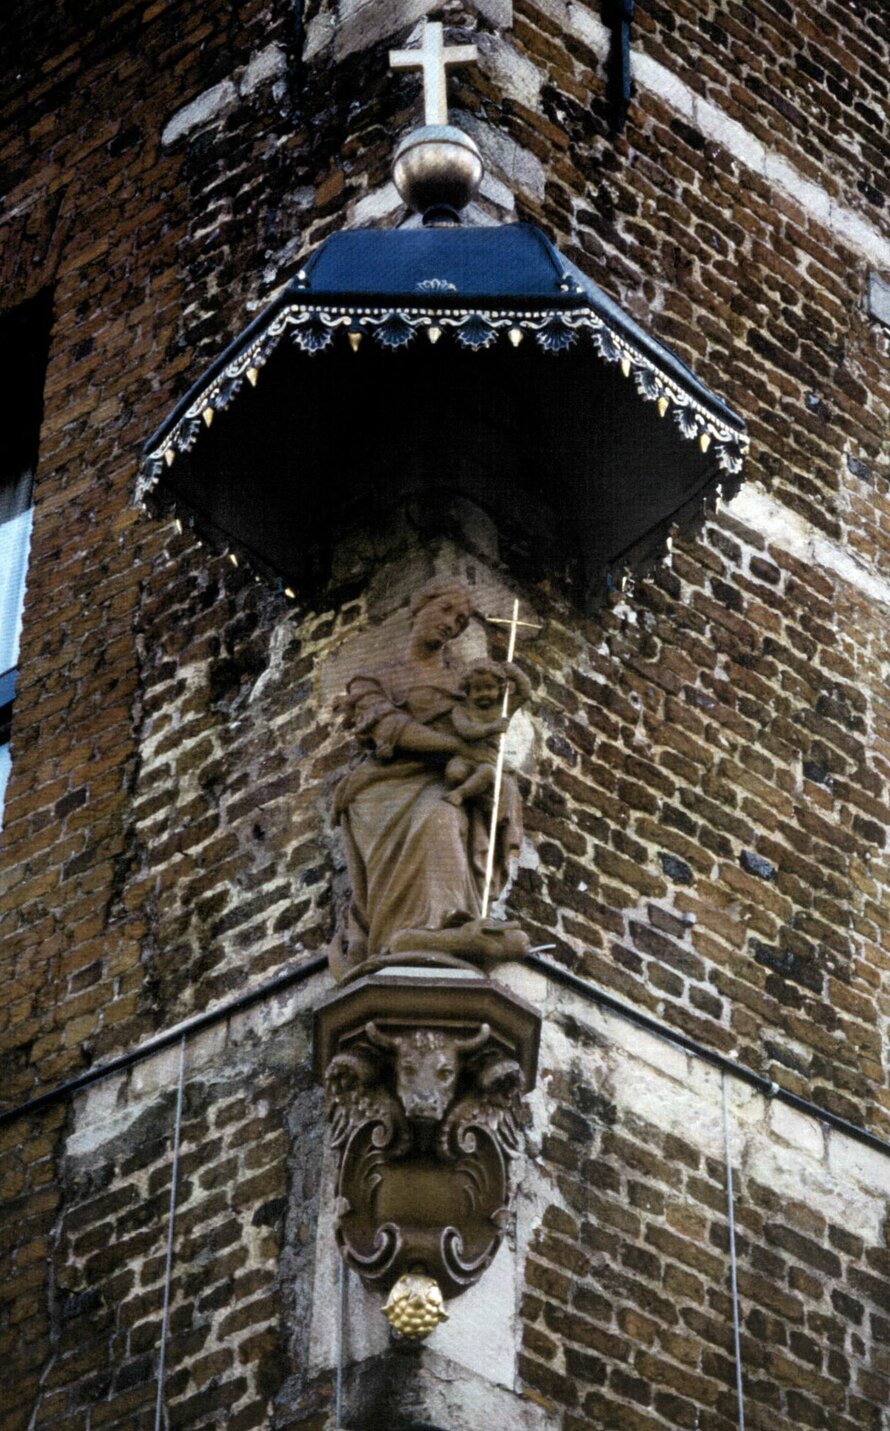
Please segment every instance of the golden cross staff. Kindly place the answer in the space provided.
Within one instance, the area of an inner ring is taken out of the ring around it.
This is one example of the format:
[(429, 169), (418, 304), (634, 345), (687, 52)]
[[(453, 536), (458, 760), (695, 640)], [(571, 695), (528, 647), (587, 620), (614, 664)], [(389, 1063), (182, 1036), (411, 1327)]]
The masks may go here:
[[(487, 917), (492, 882), (500, 796), (502, 784), (506, 736), (507, 732), (503, 731), (500, 736), (496, 764), (491, 825), (486, 860), (486, 866), (482, 902), (482, 919)], [(509, 625), (510, 629), (508, 647), (507, 662), (511, 663), (514, 659), (517, 631), (519, 626), (540, 630), (540, 623), (521, 622), (518, 618), (519, 600), (514, 598), (512, 618), (488, 617), (484, 618), (494, 624)], [(509, 683), (504, 688), (501, 716), (505, 720), (509, 713)]]
[(418, 68), (422, 70), (424, 90), (424, 123), (429, 126), (446, 126), (448, 122), (446, 79), (446, 66), (470, 62), (478, 58), (478, 51), (475, 45), (445, 46), (443, 42), (443, 27), (441, 23), (425, 21), (422, 42), (417, 50), (390, 50), (389, 61), (392, 69)]

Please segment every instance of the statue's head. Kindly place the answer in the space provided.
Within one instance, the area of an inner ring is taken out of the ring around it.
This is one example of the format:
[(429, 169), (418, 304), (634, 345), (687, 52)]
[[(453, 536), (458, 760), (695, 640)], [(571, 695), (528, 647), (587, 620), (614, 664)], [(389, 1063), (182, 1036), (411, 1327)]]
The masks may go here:
[(440, 1029), (414, 1029), (394, 1035), (385, 1033), (373, 1022), (366, 1025), (366, 1034), (372, 1043), (392, 1053), (395, 1070), (396, 1094), (408, 1119), (414, 1122), (441, 1122), (454, 1095), (463, 1057), (481, 1048), (489, 1039), (490, 1029), (487, 1024), (482, 1024), (476, 1034), (462, 1038)]
[(479, 660), (468, 667), (461, 680), (461, 686), (469, 702), (484, 711), (488, 711), (500, 704), (507, 681), (506, 675), (494, 661)]
[(430, 645), (442, 645), (460, 635), (468, 625), (472, 608), (472, 601), (469, 589), (462, 581), (453, 577), (444, 576), (434, 578), (415, 591), (410, 606), (415, 631)]

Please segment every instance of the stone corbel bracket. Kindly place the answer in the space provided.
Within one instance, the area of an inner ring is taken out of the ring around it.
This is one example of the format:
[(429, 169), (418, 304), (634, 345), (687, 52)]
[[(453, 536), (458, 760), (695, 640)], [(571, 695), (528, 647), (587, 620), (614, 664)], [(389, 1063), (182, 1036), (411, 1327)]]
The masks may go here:
[(367, 976), (333, 994), (316, 1010), (314, 1069), (325, 1090), (331, 1141), (340, 1156), (337, 1177), (337, 1240), (343, 1257), (369, 1286), (391, 1296), (384, 1311), (402, 1335), (423, 1336), (445, 1316), (442, 1301), (459, 1295), (479, 1279), (498, 1251), (509, 1215), (509, 1163), (521, 1150), (521, 1099), (535, 1084), (540, 1026), (539, 1013), (504, 986), (467, 972), (406, 973)]

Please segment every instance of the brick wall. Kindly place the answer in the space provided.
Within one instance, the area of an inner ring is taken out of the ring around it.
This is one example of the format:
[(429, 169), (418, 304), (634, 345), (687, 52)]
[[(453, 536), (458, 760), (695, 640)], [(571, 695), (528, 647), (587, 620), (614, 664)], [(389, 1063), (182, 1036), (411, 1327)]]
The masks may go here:
[[(271, 1401), (302, 1361), (308, 1328), (300, 1312), (309, 1302), (317, 1185), (317, 1147), (321, 1141), (320, 1091), (313, 1086), (307, 1055), (311, 1021), (297, 999), (246, 1014), (188, 1041), (185, 1054), (183, 1107), (177, 1165), (175, 1272), (170, 1284), (165, 1386), (170, 1426), (218, 1425), (241, 1430), (268, 1425)], [(74, 1102), (53, 1190), (34, 1181), (4, 1208), (4, 1223), (21, 1234), (20, 1218), (27, 1217), (28, 1237), (16, 1251), (17, 1273), (5, 1290), (14, 1310), (2, 1333), (19, 1375), (4, 1391), (0, 1424), (9, 1428), (28, 1425), (154, 1427), (158, 1355), (161, 1338), (180, 1053), (179, 1046), (95, 1087)], [(23, 1154), (30, 1173), (30, 1147), (43, 1150), (43, 1169), (52, 1140), (32, 1128)], [(305, 1390), (305, 1404), (323, 1403), (329, 1383)], [(12, 1137), (4, 1157), (17, 1161)], [(286, 1413), (275, 1425), (293, 1425)]]
[[(414, 119), (417, 79), (386, 74), (386, 50), (428, 6), (306, 5), (302, 49), (291, 4), (82, 6), (63, 15), (39, 0), (0, 17), (0, 50), (13, 60), (0, 118), (0, 264), (9, 305), (52, 285), (55, 307), (0, 876), (4, 1101), (16, 1103), (324, 946), (343, 892), (342, 857), (329, 825), (330, 791), (355, 750), (333, 717), (333, 700), (349, 663), (397, 638), (411, 581), (438, 565), (460, 568), (501, 601), (516, 590), (547, 627), (522, 656), (536, 687), (521, 769), (529, 840), (509, 901), (534, 936), (577, 973), (839, 1115), (888, 1135), (887, 627), (890, 598), (887, 332), (866, 306), (869, 273), (890, 271), (884, 149), (888, 27), (879, 5), (636, 5), (635, 96), (623, 137), (609, 134), (603, 75), (608, 38), (597, 7), (546, 0), (445, 7), (445, 18), (478, 36), (480, 67), (454, 76), (454, 117), (475, 135), (490, 167), (475, 218), (530, 218), (747, 418), (752, 439), (748, 488), (675, 541), (668, 561), (584, 619), (559, 589), (524, 577), (521, 555), (470, 520), (455, 543), (430, 544), (404, 519), (358, 554), (358, 579), (342, 573), (310, 612), (132, 505), (140, 445), (209, 360), (321, 238), (348, 222), (397, 222), (401, 211), (387, 176), (393, 133)], [(726, 1285), (698, 1300), (676, 1247), (724, 1269), (721, 1171), (712, 1148), (693, 1167), (650, 1119), (611, 1124), (565, 1097), (535, 1113), (553, 1180), (602, 1177), (595, 1217), (563, 1191), (533, 1236), (551, 1290), (531, 1284), (524, 1381), (548, 1425), (731, 1425)], [(134, 1341), (122, 1307), (145, 1296), (144, 1326), (157, 1330), (171, 1092), (146, 1100), (151, 1156), (137, 1167), (135, 1145), (106, 1143), (83, 1175), (70, 1145), (83, 1115), (59, 1106), (7, 1130), (4, 1348), (22, 1377), (3, 1428), (58, 1415), (60, 1425), (151, 1424), (153, 1340)], [(879, 1375), (886, 1373), (886, 1233), (876, 1220), (854, 1246), (832, 1238), (822, 1183), (793, 1211), (769, 1206), (769, 1182), (741, 1174), (739, 1222), (753, 1425), (880, 1428)], [(193, 1320), (172, 1330), (174, 1402), (219, 1393), (215, 1424), (260, 1424), (291, 1375), (299, 1376), (274, 1415), (322, 1417), (329, 1379), (288, 1341), (294, 1306), (281, 1291), (269, 1322), (225, 1334), (187, 1220), (212, 1188), (211, 1162), (188, 1177), (175, 1297)], [(259, 1061), (222, 1066), (191, 1094), (186, 1150), (215, 1148), (227, 1199), (253, 1176), (248, 1106), (226, 1125), (240, 1079), (269, 1078), (269, 1105), (310, 1096), (299, 1057), (286, 1077)], [(300, 1233), (301, 1180), (320, 1176), (317, 1140), (269, 1155), (277, 1189), (227, 1214), (246, 1227), (264, 1201), (289, 1198), (284, 1260), (312, 1242), (310, 1215)], [(251, 1232), (226, 1277), (260, 1301), (264, 1275), (285, 1283), (267, 1232)], [(70, 1296), (73, 1318), (108, 1331), (100, 1353), (61, 1317)], [(591, 1282), (593, 1266), (640, 1279), (638, 1290)], [(670, 1382), (680, 1366), (699, 1378), (695, 1396)]]
[[(719, 1072), (686, 1063), (685, 1055), (584, 1007), (564, 1003), (551, 1011), (550, 1076), (544, 1078), (549, 1114), (538, 1165), (550, 1199), (528, 1249), (523, 1306), (525, 1325), (520, 1362), (524, 1382), (554, 1408), (555, 1424), (654, 1431), (661, 1426), (729, 1429), (739, 1425), (728, 1262), (726, 1163)], [(800, 1426), (850, 1430), (884, 1425), (888, 1387), (886, 1352), (888, 1294), (886, 1159), (775, 1104), (730, 1081), (727, 1090), (732, 1157), (746, 1424), (771, 1431)]]
[[(720, 1072), (623, 1020), (514, 967), (507, 979), (547, 1012), (541, 1071), (507, 1244), (487, 1278), (451, 1308), (452, 1319), (422, 1352), (394, 1353), (388, 1349), (378, 1300), (349, 1275), (340, 1312), (337, 1261), (325, 1192), (332, 1166), (323, 1160), (320, 1097), (309, 1072), (310, 1013), (328, 975), (186, 1040), (165, 1383), (170, 1426), (318, 1428), (329, 1424), (338, 1334), (344, 1337), (343, 1425), (405, 1427), (422, 1411), (442, 1425), (470, 1425), (482, 1413), (509, 1427), (699, 1427), (719, 1431), (738, 1425), (727, 1245), (726, 1149)], [(66, 1120), (64, 1157), (55, 1170), (49, 1156), (60, 1121), (58, 1109), (7, 1147), (4, 1224), (17, 1235), (16, 1272), (3, 1288), (14, 1309), (1, 1344), (17, 1368), (14, 1404), (4, 1404), (2, 1426), (154, 1426), (180, 1053), (175, 1046), (75, 1097)], [(803, 1426), (841, 1431), (882, 1431), (887, 1402), (890, 1283), (884, 1238), (890, 1214), (885, 1157), (729, 1078), (727, 1104), (734, 1183), (743, 1380), (748, 1422), (763, 1431)]]

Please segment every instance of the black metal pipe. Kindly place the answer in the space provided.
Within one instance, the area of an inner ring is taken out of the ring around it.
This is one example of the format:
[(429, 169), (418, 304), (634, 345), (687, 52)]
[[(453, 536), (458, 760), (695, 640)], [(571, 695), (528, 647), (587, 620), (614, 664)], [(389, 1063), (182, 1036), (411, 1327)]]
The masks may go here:
[(158, 1052), (165, 1048), (273, 995), (304, 981), (327, 966), (327, 954), (321, 954), (296, 967), (284, 971), (236, 998), (181, 1023), (159, 1034), (133, 1049), (91, 1069), (15, 1107), (0, 1112), (0, 1128), (17, 1118), (26, 1116), (64, 1097), (77, 1092)]
[(530, 953), (525, 962), (556, 982), (561, 983), (589, 1001), (606, 1008), (717, 1068), (756, 1088), (765, 1097), (780, 1101), (842, 1132), (846, 1135), (890, 1157), (890, 1143), (820, 1106), (785, 1089), (773, 1081), (747, 1068), (730, 1057), (705, 1047), (681, 1032), (677, 1031), (593, 985), (559, 965)]
[[(607, 1009), (758, 1090), (764, 1097), (780, 1101), (802, 1113), (885, 1155), (890, 1156), (890, 1144), (865, 1129), (790, 1091), (723, 1054), (705, 1047), (693, 1039), (600, 989), (565, 968), (531, 952), (523, 961), (530, 967), (589, 1001)], [(171, 1028), (135, 1048), (104, 1063), (13, 1108), (0, 1112), (0, 1127), (81, 1090), (109, 1075), (127, 1068), (167, 1047), (275, 994), (304, 981), (327, 966), (327, 955), (321, 954), (296, 967), (285, 971), (230, 1001)]]
[(630, 34), (634, 13), (634, 0), (606, 0), (604, 8), (606, 22), (612, 31), (608, 64), (607, 88), (611, 114), (611, 126), (614, 133), (620, 134), (625, 126), (632, 93), (630, 54)]

